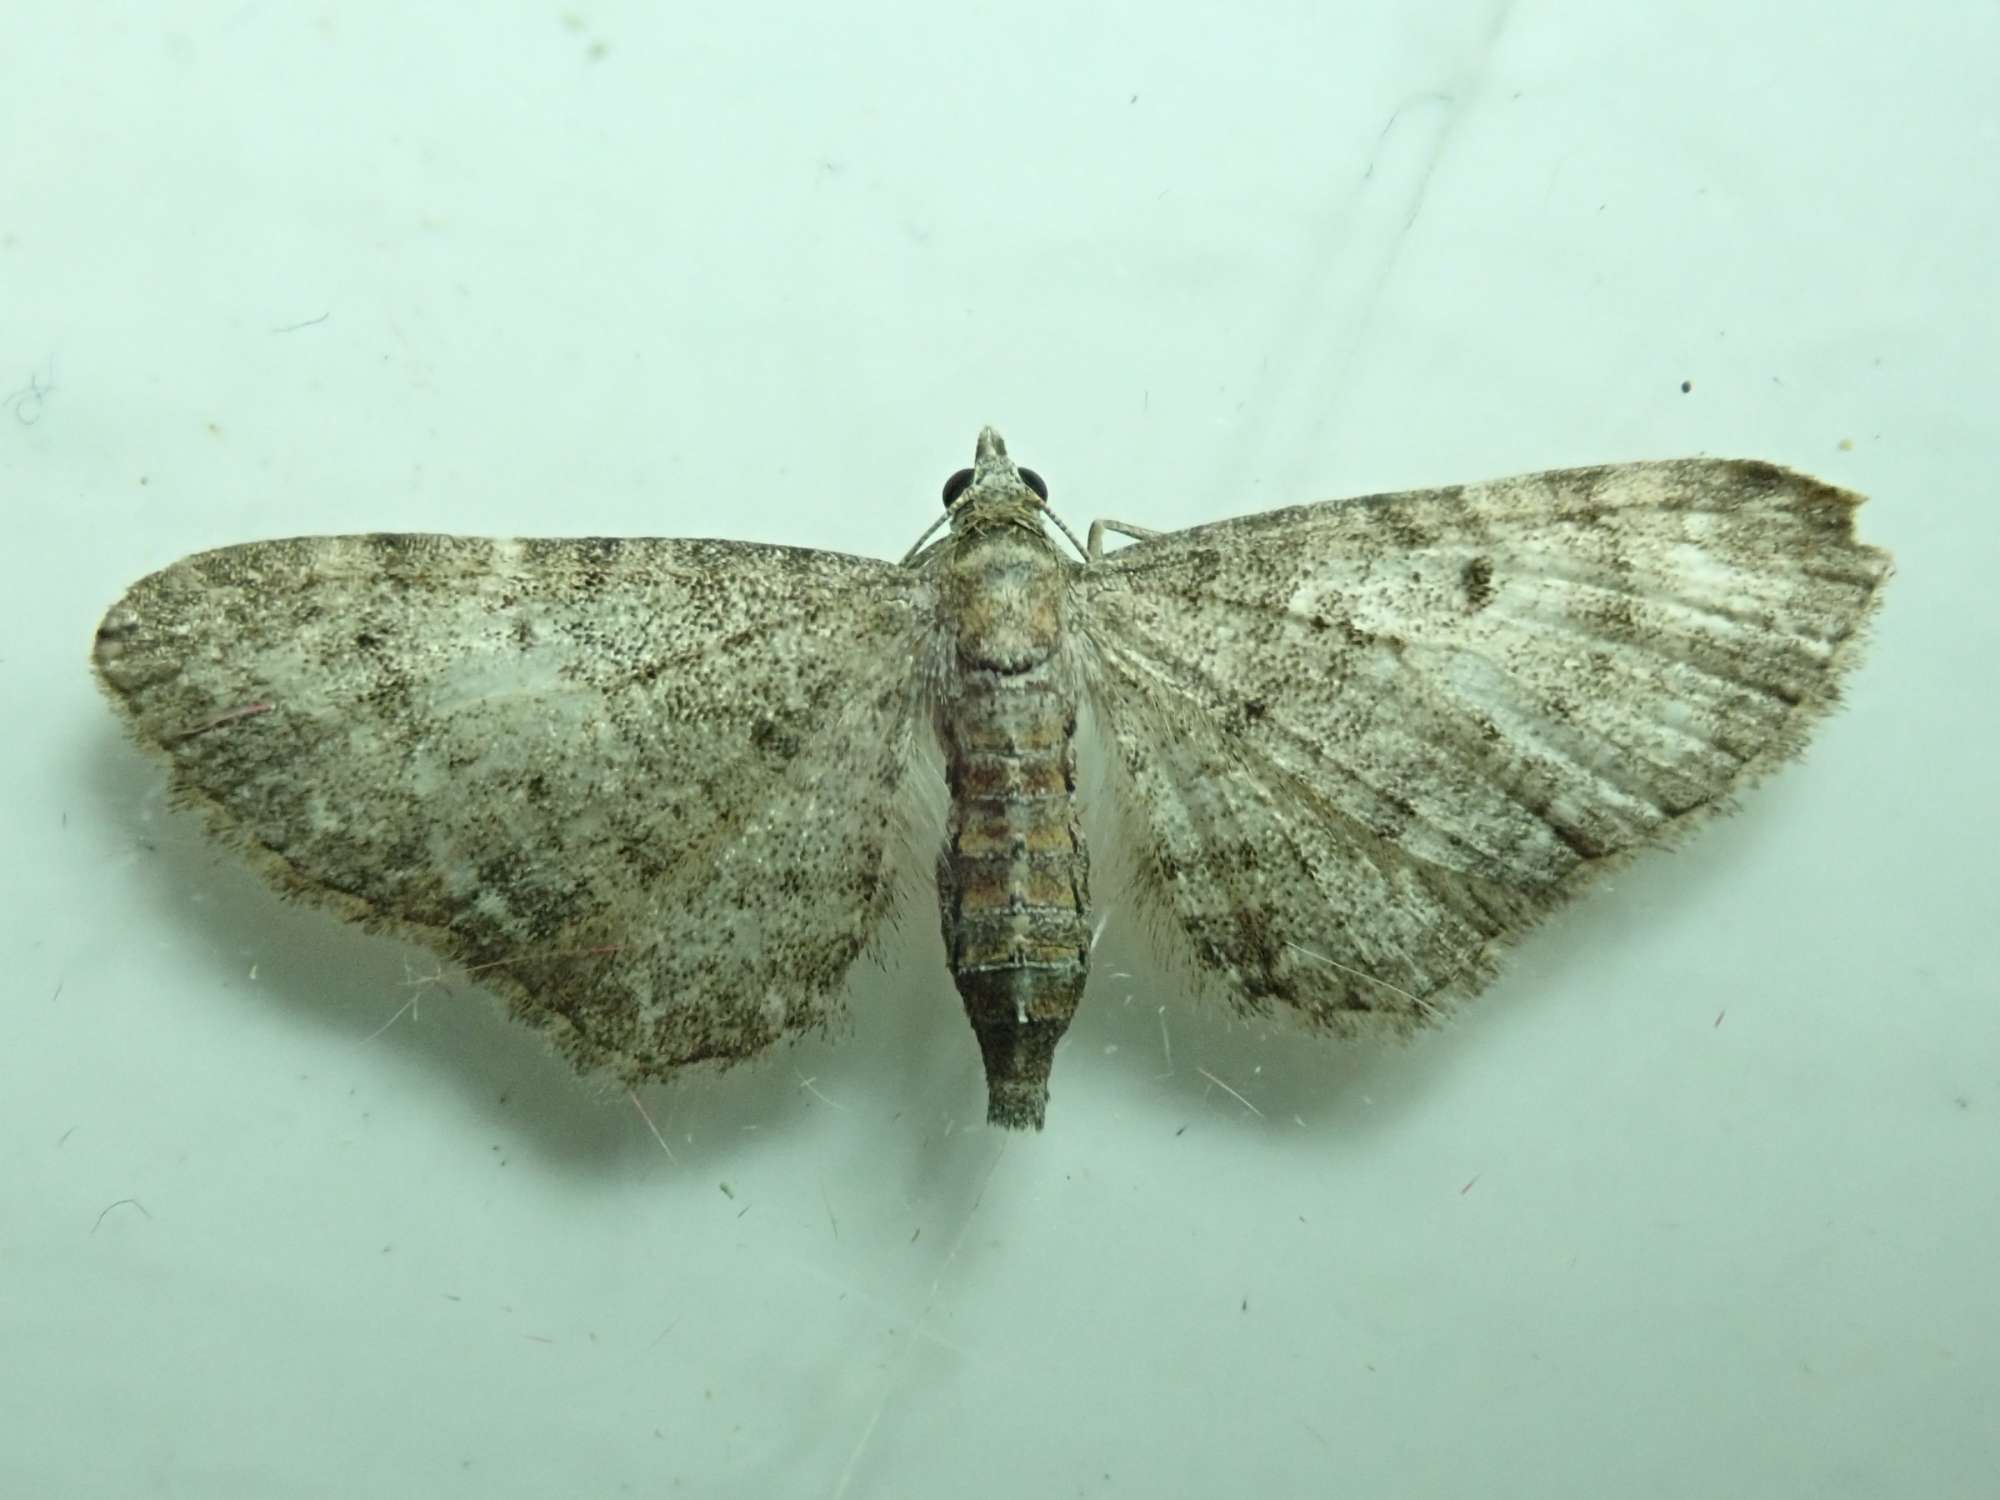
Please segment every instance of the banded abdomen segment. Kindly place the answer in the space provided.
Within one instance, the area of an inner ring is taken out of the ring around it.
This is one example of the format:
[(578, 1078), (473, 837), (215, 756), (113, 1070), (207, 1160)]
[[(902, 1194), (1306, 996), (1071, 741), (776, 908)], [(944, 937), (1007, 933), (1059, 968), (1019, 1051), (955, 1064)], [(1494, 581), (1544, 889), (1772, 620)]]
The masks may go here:
[(989, 1122), (1012, 1128), (1042, 1127), (1054, 1050), (1074, 1014), (1086, 980), (1089, 950), (1087, 853), (1075, 806), (1075, 698), (1057, 682), (1052, 658), (1021, 671), (966, 670), (954, 708), (942, 725), (951, 808), (947, 844), (938, 871), (944, 937), (950, 968), (985, 1059)]

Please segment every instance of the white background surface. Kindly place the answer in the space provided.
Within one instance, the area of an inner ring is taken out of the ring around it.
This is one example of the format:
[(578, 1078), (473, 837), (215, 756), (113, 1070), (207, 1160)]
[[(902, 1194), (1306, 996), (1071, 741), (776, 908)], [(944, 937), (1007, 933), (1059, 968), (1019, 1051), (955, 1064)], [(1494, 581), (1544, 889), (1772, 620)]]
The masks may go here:
[[(24, 1495), (1970, 1496), (1991, 1493), (2000, 1318), (1990, 1282), (2000, 1165), (2000, 1018), (1993, 987), (1995, 423), (1996, 12), (1988, 5), (1416, 3), (1078, 7), (231, 4), (16, 6), (0, 43), (0, 582), (6, 1000), (0, 1022), (0, 1492)], [(1899, 559), (1872, 653), (1809, 756), (1679, 853), (1647, 861), (1542, 932), (1452, 1030), (1384, 1054), (1242, 1032), (1190, 1009), (1112, 914), (1039, 1138), (986, 1131), (977, 1056), (921, 905), (883, 970), (856, 971), (851, 1037), (646, 1094), (672, 1162), (628, 1101), (580, 1082), (464, 980), (273, 897), (162, 808), (163, 770), (124, 742), (85, 668), (96, 618), (138, 575), (205, 546), (322, 530), (712, 534), (900, 556), (986, 420), (1051, 481), (1059, 510), (1172, 526), (1293, 501), (1577, 463), (1704, 452), (1770, 457), (1872, 494), (1861, 529)]]

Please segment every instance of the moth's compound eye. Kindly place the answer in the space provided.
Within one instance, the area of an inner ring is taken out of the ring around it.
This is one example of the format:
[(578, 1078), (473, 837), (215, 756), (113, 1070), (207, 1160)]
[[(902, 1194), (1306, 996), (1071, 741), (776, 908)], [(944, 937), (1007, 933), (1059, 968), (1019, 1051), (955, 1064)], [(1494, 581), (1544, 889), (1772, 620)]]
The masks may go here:
[(944, 506), (948, 509), (969, 486), (973, 478), (973, 470), (969, 468), (957, 470), (948, 478), (944, 485), (942, 495)]
[(1045, 503), (1049, 497), (1048, 486), (1041, 476), (1031, 469), (1022, 468), (1017, 471), (1021, 478), (1034, 493)]

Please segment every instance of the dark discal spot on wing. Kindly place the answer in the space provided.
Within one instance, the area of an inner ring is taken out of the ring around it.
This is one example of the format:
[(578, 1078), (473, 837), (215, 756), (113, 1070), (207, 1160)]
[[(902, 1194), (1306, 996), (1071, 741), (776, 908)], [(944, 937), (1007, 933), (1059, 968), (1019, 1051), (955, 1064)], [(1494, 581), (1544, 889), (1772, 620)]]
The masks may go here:
[(770, 717), (760, 717), (753, 721), (750, 730), (750, 741), (761, 752), (779, 761), (789, 761), (798, 755), (802, 746), (799, 736)]
[(1468, 611), (1475, 612), (1482, 609), (1492, 600), (1494, 595), (1492, 562), (1488, 557), (1480, 556), (1468, 560), (1461, 569), (1460, 582), (1465, 594)]

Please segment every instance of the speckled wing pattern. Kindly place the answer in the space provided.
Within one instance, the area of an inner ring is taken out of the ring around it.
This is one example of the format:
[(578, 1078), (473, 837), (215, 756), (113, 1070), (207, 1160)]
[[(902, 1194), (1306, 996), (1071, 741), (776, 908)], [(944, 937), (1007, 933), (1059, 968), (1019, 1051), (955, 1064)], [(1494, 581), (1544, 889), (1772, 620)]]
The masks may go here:
[(1480, 484), (1301, 506), (1142, 539), (1089, 567), (1078, 581), (1083, 678), (1105, 730), (1140, 900), (1221, 994), (1252, 1013), (1280, 1010), (1327, 1029), (1425, 1020), (1441, 994), (1470, 992), (1490, 975), (1495, 950), (1629, 850), (1663, 841), (1799, 748), (1811, 723), (1832, 704), (1890, 560), (1852, 537), (1855, 495), (1764, 462), (1695, 459), (1540, 473)]
[(195, 555), (141, 581), (104, 618), (95, 654), (100, 677), (141, 738), (171, 755), (174, 788), (286, 892), (428, 945), (475, 971), (578, 1062), (636, 1083), (700, 1058), (735, 1058), (830, 1018), (843, 977), (890, 907), (899, 813), (923, 716), (917, 661), (932, 610), (927, 582), (907, 568), (829, 553), (727, 542), (659, 540), (502, 541), (416, 535), (374, 535), (261, 542)]
[(1798, 749), (1851, 666), (1890, 559), (1853, 539), (1854, 495), (1766, 463), (1699, 459), (1581, 469), (1297, 507), (1162, 535), (1072, 561), (1047, 532), (1046, 487), (989, 428), (946, 492), (945, 537), (902, 563), (720, 541), (344, 536), (244, 544), (187, 558), (137, 583), (99, 626), (98, 676), (141, 740), (170, 756), (174, 791), (286, 893), (431, 946), (497, 989), (580, 1065), (640, 1083), (700, 1059), (734, 1060), (831, 1019), (847, 972), (896, 906), (904, 871), (934, 864), (946, 959), (985, 1060), (990, 1121), (1039, 1128), (1055, 1049), (1084, 992), (1095, 928), (1074, 736), (1087, 719), (1109, 740), (1109, 795), (1139, 908), (1209, 987), (1239, 1008), (1335, 1030), (1416, 1024), (1490, 977), (1497, 950), (1631, 850), (1666, 841)]

